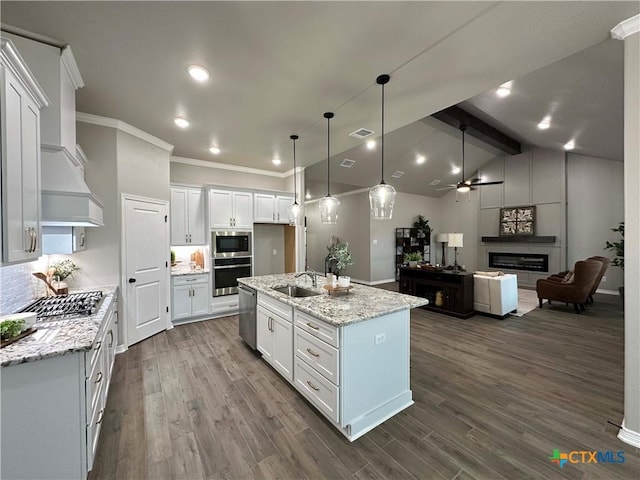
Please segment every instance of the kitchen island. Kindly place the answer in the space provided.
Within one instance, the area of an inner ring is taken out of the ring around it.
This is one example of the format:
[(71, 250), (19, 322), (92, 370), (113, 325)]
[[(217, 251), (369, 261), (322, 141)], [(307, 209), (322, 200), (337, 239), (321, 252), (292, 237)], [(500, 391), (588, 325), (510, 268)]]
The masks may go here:
[[(238, 279), (239, 283), (257, 291), (257, 347), (265, 360), (344, 435), (352, 442), (389, 418), (413, 404), (409, 373), (410, 355), (410, 309), (429, 303), (426, 299), (355, 284), (350, 291), (330, 296), (322, 286), (324, 278), (319, 276), (318, 287), (313, 287), (308, 277), (296, 278), (294, 274), (282, 274)], [(305, 297), (292, 296), (273, 289), (287, 285), (294, 285), (305, 289)]]

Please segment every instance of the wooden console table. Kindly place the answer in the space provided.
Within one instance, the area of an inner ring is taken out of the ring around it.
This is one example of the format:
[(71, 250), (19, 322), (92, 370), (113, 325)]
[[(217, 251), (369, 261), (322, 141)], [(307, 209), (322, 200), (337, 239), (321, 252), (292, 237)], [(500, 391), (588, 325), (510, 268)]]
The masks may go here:
[[(431, 270), (404, 267), (400, 269), (399, 292), (426, 298), (431, 302), (423, 308), (460, 318), (469, 318), (475, 314), (473, 292), (473, 273), (464, 272), (456, 273), (452, 271), (439, 270)], [(436, 292), (442, 292), (443, 305), (436, 307)]]

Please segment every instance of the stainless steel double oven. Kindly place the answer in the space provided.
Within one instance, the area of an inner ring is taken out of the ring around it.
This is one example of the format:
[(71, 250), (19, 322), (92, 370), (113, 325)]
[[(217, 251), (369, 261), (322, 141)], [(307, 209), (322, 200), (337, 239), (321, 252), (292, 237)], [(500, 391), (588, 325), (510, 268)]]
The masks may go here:
[(212, 231), (211, 235), (213, 275), (213, 295), (214, 297), (238, 293), (238, 284), (237, 279), (243, 277), (250, 277), (252, 273), (252, 232), (226, 231)]

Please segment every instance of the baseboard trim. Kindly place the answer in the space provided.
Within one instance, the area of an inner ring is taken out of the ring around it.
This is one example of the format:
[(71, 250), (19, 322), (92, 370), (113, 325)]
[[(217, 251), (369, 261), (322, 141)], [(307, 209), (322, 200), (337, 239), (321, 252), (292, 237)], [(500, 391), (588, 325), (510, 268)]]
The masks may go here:
[(622, 441), (637, 448), (640, 448), (640, 432), (636, 432), (628, 429), (624, 426), (624, 421), (621, 429), (618, 434), (618, 438)]
[(600, 294), (613, 295), (619, 296), (619, 291), (615, 290), (602, 289), (598, 289), (597, 288), (596, 293)]

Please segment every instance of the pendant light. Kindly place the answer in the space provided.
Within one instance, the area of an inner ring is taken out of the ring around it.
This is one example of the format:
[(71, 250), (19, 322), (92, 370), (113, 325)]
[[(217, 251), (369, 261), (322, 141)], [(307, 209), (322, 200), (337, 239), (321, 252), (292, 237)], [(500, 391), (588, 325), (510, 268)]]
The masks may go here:
[(296, 165), (296, 140), (300, 137), (297, 135), (291, 135), (290, 138), (293, 142), (293, 162), (294, 196), (294, 200), (293, 204), (289, 208), (289, 225), (297, 225), (301, 208), (297, 201), (297, 191), (296, 178), (297, 174)]
[(396, 192), (394, 187), (385, 183), (384, 178), (384, 85), (390, 81), (390, 75), (383, 74), (377, 77), (376, 81), (382, 88), (382, 116), (380, 141), (381, 147), (381, 183), (370, 188), (369, 195), (371, 215), (373, 219), (387, 220), (392, 218), (393, 208), (395, 200)]
[(319, 205), (321, 220), (322, 224), (336, 224), (338, 218), (340, 202), (337, 198), (330, 195), (330, 119), (334, 117), (333, 112), (326, 112), (323, 117), (327, 119), (327, 195), (320, 200)]

